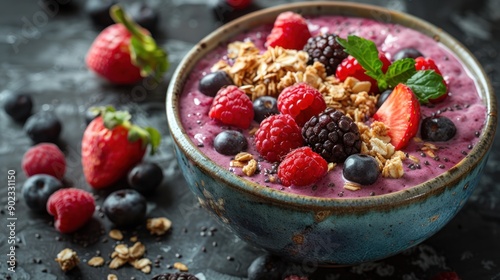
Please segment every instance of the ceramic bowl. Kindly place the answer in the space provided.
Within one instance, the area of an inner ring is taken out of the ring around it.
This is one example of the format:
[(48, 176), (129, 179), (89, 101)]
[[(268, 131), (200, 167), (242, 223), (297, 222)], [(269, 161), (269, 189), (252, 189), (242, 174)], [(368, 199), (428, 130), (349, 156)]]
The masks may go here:
[[(485, 73), (473, 56), (461, 44), (437, 27), (407, 14), (367, 5), (337, 2), (306, 2), (279, 6), (255, 12), (224, 25), (199, 42), (185, 57), (176, 70), (169, 86), (166, 103), (168, 123), (180, 167), (191, 190), (203, 205), (242, 239), (251, 244), (295, 261), (308, 261), (322, 265), (350, 265), (382, 259), (398, 253), (427, 239), (448, 223), (463, 206), (478, 183), (492, 144), (496, 127), (497, 111), (494, 93)], [(479, 91), (487, 107), (488, 115), (483, 134), (479, 142), (462, 161), (440, 176), (412, 188), (389, 194), (355, 199), (343, 198), (330, 199), (301, 196), (274, 190), (250, 182), (239, 177), (213, 162), (203, 154), (189, 138), (181, 124), (178, 109), (179, 96), (190, 72), (196, 63), (221, 43), (242, 32), (263, 23), (272, 23), (278, 14), (285, 11), (293, 11), (306, 15), (321, 15), (330, 14), (362, 17), (396, 23), (415, 29), (432, 37), (439, 37), (441, 42), (454, 52), (476, 80)]]

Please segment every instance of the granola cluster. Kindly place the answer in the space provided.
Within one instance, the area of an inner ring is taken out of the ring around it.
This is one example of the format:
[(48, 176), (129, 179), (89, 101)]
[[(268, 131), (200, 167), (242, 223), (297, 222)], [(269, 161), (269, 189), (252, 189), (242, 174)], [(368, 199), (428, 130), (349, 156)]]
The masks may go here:
[[(403, 162), (407, 157), (403, 152), (395, 150), (387, 133), (389, 129), (381, 122), (375, 122), (370, 125), (364, 123), (375, 113), (378, 96), (370, 94), (371, 83), (366, 81), (360, 81), (352, 77), (347, 78), (344, 82), (340, 82), (334, 75), (327, 75), (324, 64), (317, 62), (307, 66), (308, 55), (305, 51), (290, 50), (279, 47), (270, 47), (262, 53), (251, 41), (245, 42), (237, 41), (228, 45), (228, 60), (221, 60), (212, 66), (211, 71), (223, 70), (230, 76), (235, 84), (249, 95), (252, 100), (265, 95), (277, 97), (284, 88), (300, 82), (305, 82), (314, 87), (322, 94), (327, 105), (341, 111), (353, 119), (358, 125), (363, 143), (361, 153), (373, 156), (377, 160), (382, 176), (388, 178), (400, 178), (404, 175)], [(257, 166), (251, 154), (244, 153), (239, 155), (230, 163), (231, 167), (244, 168), (246, 176), (252, 176)], [(346, 189), (354, 191), (360, 188), (355, 185), (345, 185)]]
[(109, 265), (109, 269), (117, 269), (122, 266), (128, 263), (137, 269), (145, 273), (151, 273), (151, 266), (152, 262), (147, 258), (142, 258), (144, 254), (146, 249), (144, 245), (140, 242), (136, 242), (132, 247), (129, 247), (125, 244), (119, 244), (114, 248), (114, 252), (110, 255), (112, 259)]
[(78, 256), (76, 252), (69, 248), (65, 248), (65, 249), (58, 253), (56, 258), (55, 261), (58, 262), (60, 266), (63, 271), (68, 271), (74, 268), (78, 265), (80, 261)]

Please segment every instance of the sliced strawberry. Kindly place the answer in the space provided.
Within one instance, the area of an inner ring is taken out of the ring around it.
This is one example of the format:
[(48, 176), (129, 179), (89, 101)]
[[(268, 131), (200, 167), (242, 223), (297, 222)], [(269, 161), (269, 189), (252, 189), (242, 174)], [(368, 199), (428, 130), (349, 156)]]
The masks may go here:
[(279, 14), (275, 21), (273, 28), (268, 36), (266, 40), (266, 46), (273, 47), (279, 46), (288, 49), (302, 50), (307, 41), (311, 36), (306, 20), (300, 15), (296, 13), (290, 11)]
[[(375, 94), (380, 92), (376, 80), (364, 73), (367, 72), (358, 62), (353, 56), (350, 55), (342, 61), (338, 66), (336, 72), (336, 76), (341, 82), (345, 81), (349, 77), (353, 77), (361, 81), (368, 81), (371, 83), (371, 87), (370, 92)], [(391, 63), (384, 53), (379, 52), (379, 59), (383, 62), (382, 70), (385, 74)]]
[(419, 128), (420, 114), (420, 103), (410, 88), (403, 84), (398, 84), (394, 89), (387, 99), (377, 111), (374, 115), (373, 118), (377, 121), (383, 122), (389, 129), (388, 134), (391, 138), (391, 144), (398, 150), (404, 148), (408, 143), (411, 138), (415, 136)]
[[(431, 58), (419, 57), (415, 59), (415, 67), (417, 71), (420, 70), (433, 70), (438, 74), (442, 76), (441, 72), (435, 63)], [(447, 91), (446, 93), (436, 98), (429, 98), (429, 102), (432, 103), (438, 103), (444, 100), (448, 95)], [(444, 85), (447, 87), (447, 83), (443, 80)]]

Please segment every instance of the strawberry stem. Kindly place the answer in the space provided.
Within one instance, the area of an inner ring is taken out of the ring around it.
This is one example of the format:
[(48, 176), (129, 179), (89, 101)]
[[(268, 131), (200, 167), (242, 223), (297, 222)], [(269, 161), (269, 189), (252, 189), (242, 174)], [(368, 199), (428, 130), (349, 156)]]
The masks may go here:
[(123, 24), (132, 35), (130, 42), (130, 51), (132, 63), (141, 69), (141, 75), (144, 77), (151, 75), (153, 75), (158, 82), (164, 73), (168, 70), (169, 65), (167, 52), (158, 47), (154, 39), (141, 27), (131, 19), (119, 5), (113, 5), (110, 9), (110, 14), (115, 22)]

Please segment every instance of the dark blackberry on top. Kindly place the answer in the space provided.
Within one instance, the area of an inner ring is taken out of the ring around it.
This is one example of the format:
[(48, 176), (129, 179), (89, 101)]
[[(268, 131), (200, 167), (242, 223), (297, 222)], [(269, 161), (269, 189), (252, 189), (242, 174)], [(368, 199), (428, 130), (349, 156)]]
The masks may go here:
[(328, 108), (318, 115), (311, 118), (302, 128), (302, 135), (307, 145), (311, 147), (314, 151), (322, 156), (327, 162), (342, 163), (349, 155), (359, 153), (361, 148), (361, 141), (358, 127), (352, 120), (340, 111), (333, 108)]
[(304, 51), (308, 53), (309, 57), (308, 64), (312, 64), (317, 61), (325, 65), (327, 75), (331, 75), (335, 73), (337, 67), (348, 55), (344, 50), (344, 48), (336, 41), (337, 35), (333, 34), (324, 34), (309, 39), (304, 47)]

